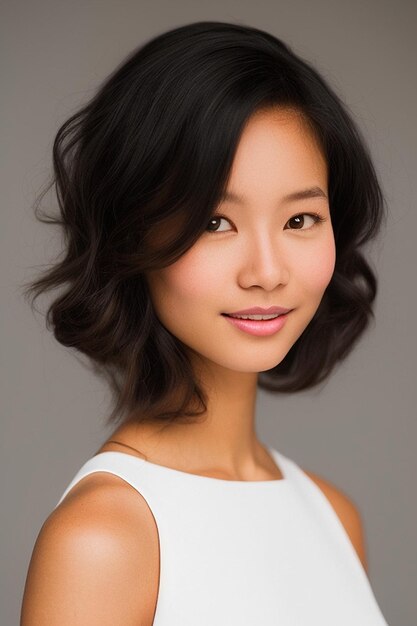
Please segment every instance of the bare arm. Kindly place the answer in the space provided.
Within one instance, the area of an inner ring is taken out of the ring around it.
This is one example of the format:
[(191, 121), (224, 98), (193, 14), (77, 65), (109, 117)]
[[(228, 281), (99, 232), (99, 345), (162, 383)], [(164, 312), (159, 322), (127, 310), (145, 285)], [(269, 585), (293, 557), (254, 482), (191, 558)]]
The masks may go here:
[(352, 544), (356, 551), (367, 574), (368, 572), (368, 563), (365, 545), (364, 529), (359, 510), (352, 500), (346, 494), (331, 483), (311, 472), (304, 470), (309, 477), (318, 485), (330, 502), (348, 534)]
[[(139, 626), (151, 626), (153, 611), (150, 572), (155, 570), (155, 565), (152, 561), (155, 555), (149, 537), (149, 519), (142, 515), (138, 496), (133, 504), (131, 488), (121, 488), (119, 479), (110, 476), (99, 488), (91, 482), (83, 487), (80, 492), (54, 511), (42, 527), (34, 548), (28, 572), (22, 605), (21, 626), (114, 626), (118, 624)], [(119, 481), (117, 495), (115, 489), (115, 481)]]

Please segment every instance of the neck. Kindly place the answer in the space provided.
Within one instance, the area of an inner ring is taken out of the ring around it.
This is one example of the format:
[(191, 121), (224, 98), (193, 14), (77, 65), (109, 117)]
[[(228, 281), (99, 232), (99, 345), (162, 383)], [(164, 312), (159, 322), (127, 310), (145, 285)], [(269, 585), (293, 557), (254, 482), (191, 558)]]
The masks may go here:
[(255, 423), (255, 409), (257, 385), (257, 373), (237, 372), (229, 370), (210, 371), (206, 368), (204, 372), (200, 369), (198, 376), (208, 393), (207, 411), (196, 419), (195, 423), (174, 423), (167, 426), (162, 423), (148, 422), (138, 423), (132, 418), (116, 430), (110, 437), (133, 447), (142, 453), (151, 461), (186, 471), (202, 474), (208, 474), (235, 480), (250, 480), (275, 477), (278, 469), (264, 448), (257, 438)]

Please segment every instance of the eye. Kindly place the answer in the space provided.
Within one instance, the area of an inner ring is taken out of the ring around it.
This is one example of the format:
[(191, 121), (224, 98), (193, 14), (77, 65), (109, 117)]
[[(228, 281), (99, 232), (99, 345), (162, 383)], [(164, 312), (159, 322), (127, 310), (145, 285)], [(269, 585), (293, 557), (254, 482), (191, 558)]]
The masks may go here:
[[(287, 224), (291, 222), (295, 221), (297, 228), (291, 230), (309, 230), (314, 227), (318, 223), (326, 221), (326, 218), (325, 218), (319, 214), (315, 213), (314, 214), (310, 213), (306, 213), (300, 214), (294, 216), (288, 220)], [(305, 223), (305, 215), (313, 220), (313, 225), (308, 228), (301, 228)]]
[(209, 227), (211, 227), (215, 226), (214, 222), (222, 221), (222, 220), (231, 222), (228, 219), (221, 215), (213, 215), (210, 220), (208, 225), (206, 229), (206, 231), (210, 233), (221, 232), (227, 232), (225, 231), (213, 230), (209, 230)]
[[(295, 228), (290, 228), (290, 230), (309, 230), (313, 228), (316, 224), (326, 221), (326, 218), (316, 213), (306, 213), (302, 214), (298, 214), (289, 219), (287, 223), (288, 224), (292, 222), (295, 223)], [(220, 230), (216, 229), (216, 222), (224, 220), (230, 222), (227, 218), (221, 215), (213, 215), (205, 231), (210, 233), (223, 232), (227, 232), (227, 230)], [(305, 223), (305, 216), (306, 216), (312, 219), (313, 223), (310, 227), (304, 228), (303, 227)], [(210, 228), (214, 228), (211, 231)]]

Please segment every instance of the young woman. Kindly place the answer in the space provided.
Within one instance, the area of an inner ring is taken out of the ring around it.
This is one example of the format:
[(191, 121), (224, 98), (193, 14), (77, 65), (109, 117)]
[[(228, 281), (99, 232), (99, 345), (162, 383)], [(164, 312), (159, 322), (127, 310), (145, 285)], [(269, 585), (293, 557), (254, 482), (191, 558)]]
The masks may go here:
[(59, 129), (54, 146), (54, 175), (61, 215), (51, 220), (63, 226), (66, 256), (28, 288), (37, 295), (54, 287), (66, 286), (47, 311), (57, 341), (83, 352), (110, 383), (116, 399), (108, 423), (118, 425), (110, 437), (76, 474), (39, 532), (29, 568), (22, 607), (22, 625), (260, 626), (319, 626), (386, 625), (366, 573), (366, 558), (360, 514), (353, 501), (331, 482), (301, 468), (296, 462), (257, 438), (255, 410), (257, 387), (286, 394), (312, 388), (325, 379), (350, 352), (367, 327), (376, 293), (376, 278), (360, 247), (377, 235), (384, 216), (383, 195), (365, 143), (344, 105), (317, 71), (275, 36), (246, 25), (201, 21), (166, 32), (135, 51), (103, 84), (92, 100)]

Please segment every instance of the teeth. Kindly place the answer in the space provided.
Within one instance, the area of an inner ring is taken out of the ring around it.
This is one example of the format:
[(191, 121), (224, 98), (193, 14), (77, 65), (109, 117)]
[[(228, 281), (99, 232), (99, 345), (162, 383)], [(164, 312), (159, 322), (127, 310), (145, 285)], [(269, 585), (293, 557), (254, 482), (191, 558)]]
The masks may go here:
[(241, 319), (260, 320), (266, 320), (273, 319), (279, 316), (278, 314), (273, 314), (271, 315), (229, 315), (232, 317)]

